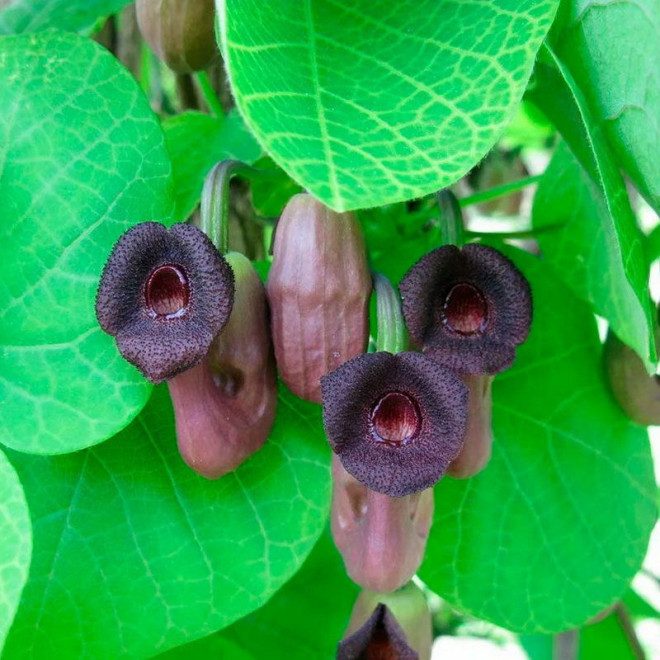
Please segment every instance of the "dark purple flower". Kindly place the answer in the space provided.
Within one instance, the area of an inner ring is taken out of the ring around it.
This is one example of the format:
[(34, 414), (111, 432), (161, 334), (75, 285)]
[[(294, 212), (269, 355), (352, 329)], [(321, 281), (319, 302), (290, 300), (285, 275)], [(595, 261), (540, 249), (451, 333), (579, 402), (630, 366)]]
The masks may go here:
[(408, 495), (428, 488), (440, 479), (461, 448), (466, 425), (468, 392), (466, 387), (456, 375), (422, 354), (409, 352), (396, 354), (379, 352), (357, 356), (321, 378), (321, 387), (324, 406), (323, 417), (328, 440), (346, 470), (362, 483), (373, 490), (395, 497)]
[(96, 315), (103, 330), (116, 337), (117, 346), (124, 358), (136, 366), (149, 381), (156, 383), (168, 379), (200, 362), (208, 350), (211, 343), (229, 318), (234, 299), (234, 280), (232, 270), (203, 232), (191, 225), (175, 224), (169, 229), (157, 223), (145, 222), (135, 226), (125, 233), (115, 245), (102, 274), (96, 298)]
[(460, 249), (450, 245), (436, 249), (424, 256), (411, 268), (400, 283), (403, 311), (410, 334), (430, 356), (445, 366), (460, 373), (497, 373), (509, 367), (515, 358), (515, 347), (526, 339), (531, 325), (532, 309), (531, 291), (526, 279), (509, 259), (493, 248), (479, 244), (469, 244)]
[(386, 605), (381, 602), (360, 629), (339, 643), (337, 651), (337, 660), (369, 660), (374, 659), (391, 660), (418, 660), (419, 654), (408, 645), (406, 636), (396, 619)]

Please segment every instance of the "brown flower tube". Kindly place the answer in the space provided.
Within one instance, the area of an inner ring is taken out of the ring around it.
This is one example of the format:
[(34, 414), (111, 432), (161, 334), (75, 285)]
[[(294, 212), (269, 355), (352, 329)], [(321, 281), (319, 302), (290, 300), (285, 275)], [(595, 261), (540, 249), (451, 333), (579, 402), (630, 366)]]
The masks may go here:
[[(641, 425), (660, 425), (660, 379), (656, 376), (650, 376), (647, 372), (641, 359), (632, 349), (618, 339), (616, 335), (610, 331), (605, 342), (604, 353), (604, 358), (609, 381), (613, 395), (622, 409), (629, 418)], [(656, 327), (656, 346), (660, 348), (660, 332)]]
[(468, 386), (468, 405), (467, 424), (462, 448), (456, 459), (450, 464), (447, 470), (447, 474), (455, 478), (465, 478), (473, 476), (485, 468), (490, 459), (492, 451), (493, 434), (492, 427), (492, 384), (493, 376), (486, 374), (463, 374), (460, 379)]
[(367, 262), (364, 239), (357, 219), (351, 213), (336, 213), (308, 194), (298, 194), (291, 198), (278, 222), (273, 247), (273, 260), (267, 283), (267, 289), (272, 315), (272, 334), (280, 377), (295, 395), (311, 401), (321, 403), (320, 377), (364, 351), (368, 340), (368, 307), (372, 284)]
[(339, 643), (337, 655), (338, 660), (347, 660), (357, 658), (367, 658), (409, 660), (430, 660), (433, 639), (431, 615), (423, 592), (412, 581), (391, 594), (380, 594), (362, 590), (354, 606), (345, 638)]
[(210, 479), (215, 479), (233, 470), (249, 456), (260, 448), (268, 436), (274, 419), (277, 399), (275, 364), (269, 332), (267, 304), (263, 285), (249, 260), (241, 254), (233, 252), (225, 256), (233, 270), (236, 288), (234, 306), (228, 322), (223, 331), (214, 341), (209, 352), (201, 364), (168, 381), (175, 412), (178, 444), (182, 458), (193, 470)]
[(214, 31), (214, 0), (136, 0), (136, 9), (138, 25), (144, 38), (159, 58), (172, 70), (178, 73), (188, 73), (204, 69), (210, 64), (217, 52)]
[(333, 492), (331, 522), (334, 541), (344, 560), (347, 572), (352, 580), (364, 588), (379, 592), (390, 592), (404, 585), (416, 572), (423, 558), (433, 514), (434, 502), (432, 488), (407, 496), (395, 498), (373, 491), (360, 483), (345, 470), (337, 456), (332, 456)]

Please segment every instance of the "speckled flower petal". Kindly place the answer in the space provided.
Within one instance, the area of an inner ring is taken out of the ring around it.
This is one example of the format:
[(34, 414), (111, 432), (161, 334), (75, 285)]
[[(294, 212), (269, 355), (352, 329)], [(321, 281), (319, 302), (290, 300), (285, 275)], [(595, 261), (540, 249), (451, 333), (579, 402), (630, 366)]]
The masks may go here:
[(493, 248), (479, 244), (469, 244), (460, 249), (455, 246), (443, 246), (427, 254), (412, 267), (400, 283), (403, 311), (410, 334), (430, 356), (443, 365), (460, 373), (497, 373), (509, 367), (515, 358), (515, 347), (526, 339), (531, 325), (532, 303), (530, 287), (526, 279), (509, 259)]
[(346, 470), (359, 481), (373, 490), (395, 497), (405, 496), (430, 487), (440, 479), (461, 448), (466, 425), (468, 390), (456, 375), (425, 356), (417, 353), (400, 353), (395, 355), (385, 352), (360, 355), (321, 378), (324, 409), (324, 423), (328, 440)]
[(118, 347), (123, 356), (140, 370), (146, 378), (155, 383), (168, 379), (200, 362), (214, 339), (228, 320), (234, 297), (234, 283), (232, 270), (203, 232), (191, 225), (175, 224), (169, 229), (157, 223), (148, 222), (136, 225), (123, 235), (114, 247), (102, 274), (96, 300), (96, 313), (101, 327), (116, 338)]

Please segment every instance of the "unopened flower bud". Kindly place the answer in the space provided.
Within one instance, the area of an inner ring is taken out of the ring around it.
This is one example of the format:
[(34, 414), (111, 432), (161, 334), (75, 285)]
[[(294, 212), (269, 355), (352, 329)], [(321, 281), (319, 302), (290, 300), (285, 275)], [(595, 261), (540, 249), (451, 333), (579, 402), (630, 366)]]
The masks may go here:
[(217, 52), (214, 31), (214, 0), (136, 0), (136, 9), (138, 24), (143, 37), (159, 58), (172, 70), (178, 73), (187, 73), (204, 69), (210, 64)]
[(208, 478), (217, 478), (233, 470), (264, 443), (268, 436), (274, 419), (277, 398), (275, 364), (269, 330), (267, 305), (264, 288), (250, 261), (241, 254), (232, 252), (225, 256), (234, 272), (236, 290), (233, 310), (225, 329), (214, 341), (209, 352), (201, 364), (179, 375), (168, 383), (175, 410), (178, 445), (183, 459), (195, 471)]
[(361, 484), (344, 469), (337, 457), (333, 455), (332, 470), (333, 477), (332, 522), (332, 532), (335, 544), (342, 555), (348, 574), (354, 582), (367, 589), (379, 592), (389, 592), (399, 588), (412, 578), (422, 561), (433, 516), (434, 501), (432, 488), (408, 496), (395, 498), (374, 491)]
[(473, 476), (482, 470), (490, 460), (493, 440), (492, 419), (492, 384), (493, 376), (486, 374), (463, 374), (460, 379), (467, 385), (469, 391), (467, 422), (462, 450), (448, 467), (447, 474), (455, 478), (465, 478)]
[[(641, 425), (660, 425), (660, 377), (648, 374), (640, 357), (628, 346), (619, 340), (617, 336), (610, 330), (608, 334), (604, 349), (604, 358), (609, 381), (614, 396), (620, 406), (629, 418)], [(660, 348), (660, 330), (656, 329), (656, 345)]]
[(372, 285), (367, 263), (364, 239), (357, 219), (351, 213), (336, 213), (308, 194), (298, 194), (289, 201), (277, 225), (273, 248), (273, 260), (268, 279), (267, 288), (272, 315), (272, 333), (278, 367), (282, 379), (295, 395), (311, 401), (321, 403), (320, 380), (322, 376), (365, 350), (368, 339), (368, 306)]

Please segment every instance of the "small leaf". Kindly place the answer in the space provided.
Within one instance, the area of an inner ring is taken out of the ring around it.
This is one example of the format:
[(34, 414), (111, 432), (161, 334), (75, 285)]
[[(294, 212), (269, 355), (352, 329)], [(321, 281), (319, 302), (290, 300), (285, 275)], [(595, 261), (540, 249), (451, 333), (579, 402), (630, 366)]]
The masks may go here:
[(134, 422), (114, 438), (98, 447), (59, 457), (40, 457), (12, 452), (10, 457), (23, 482), (34, 526), (34, 561), (16, 619), (7, 641), (6, 658), (36, 657), (117, 659), (146, 657), (214, 632), (259, 607), (298, 569), (326, 524), (330, 491), (328, 449), (324, 440), (319, 407), (298, 400), (283, 391), (276, 425), (263, 449), (233, 473), (217, 481), (207, 481), (185, 466), (177, 452), (171, 404), (165, 386), (156, 388), (150, 402)]
[(218, 118), (197, 112), (188, 112), (168, 118), (163, 123), (167, 147), (172, 161), (176, 209), (173, 218), (173, 222), (184, 222), (192, 213), (199, 202), (206, 174), (217, 163), (226, 159), (235, 159), (251, 165), (261, 154), (261, 148), (246, 128), (239, 114), (234, 111), (224, 118)]
[[(573, 220), (557, 244), (559, 254), (554, 257), (569, 265), (558, 272), (569, 285), (593, 305), (595, 312), (607, 318), (616, 334), (639, 354), (651, 373), (657, 358), (654, 339), (654, 314), (647, 290), (649, 273), (642, 240), (624, 183), (601, 128), (594, 122), (582, 91), (565, 66), (548, 47), (544, 47), (536, 69), (537, 83), (529, 96), (554, 122), (585, 172), (570, 188), (578, 194), (582, 205), (594, 204), (597, 208), (589, 210), (588, 231), (587, 223), (578, 225), (574, 211), (564, 217), (550, 218), (544, 207), (548, 202), (548, 193), (535, 200), (534, 215), (550, 222)], [(545, 186), (549, 186), (563, 166), (558, 166), (548, 175)], [(566, 210), (569, 202), (565, 197), (550, 207)], [(588, 281), (578, 283), (575, 274), (588, 272)], [(549, 251), (552, 246), (551, 236), (545, 244)]]
[(18, 476), (4, 454), (0, 450), (0, 540), (0, 611), (0, 653), (19, 604), (22, 591), (27, 578), (32, 548), (32, 532), (28, 508)]
[[(252, 0), (217, 1), (224, 57), (237, 104), (248, 125), (271, 156), (292, 178), (336, 211), (363, 208), (415, 198), (433, 192), (459, 179), (487, 153), (512, 118), (527, 83), (537, 51), (553, 19), (558, 0), (522, 0), (505, 7), (496, 0), (353, 1), (335, 0), (324, 2), (279, 0), (266, 4)], [(252, 17), (259, 15), (258, 29)]]
[(648, 269), (642, 237), (634, 221), (624, 222), (625, 215), (617, 219), (611, 214), (601, 188), (596, 185), (563, 141), (558, 145), (555, 155), (540, 182), (534, 200), (532, 223), (536, 229), (550, 229), (538, 232), (538, 242), (545, 259), (565, 281), (575, 294), (591, 304), (595, 312), (609, 320), (616, 334), (646, 358), (646, 363), (650, 364), (648, 337), (647, 313), (651, 315), (647, 281)]
[(436, 488), (436, 514), (420, 576), (429, 586), (457, 608), (515, 631), (552, 633), (581, 625), (619, 598), (642, 563), (656, 514), (654, 474), (646, 430), (628, 421), (613, 400), (602, 377), (601, 348), (593, 316), (541, 260), (511, 248), (506, 252), (530, 280), (534, 301), (534, 319), (529, 340), (519, 348), (515, 366), (495, 379), (493, 390), (494, 441), (492, 461), (483, 472), (470, 480), (454, 481), (446, 477)]
[(603, 2), (599, 0), (570, 0), (562, 5), (562, 19), (554, 36), (554, 46), (558, 56), (565, 64), (584, 93), (595, 121), (601, 126), (616, 154), (618, 162), (656, 211), (660, 214), (660, 170), (657, 165), (660, 148), (660, 68), (660, 4), (655, 0), (641, 0), (637, 2)]
[(37, 31), (49, 28), (58, 28), (64, 30), (86, 33), (90, 32), (98, 20), (111, 15), (130, 3), (130, 0), (11, 0), (9, 6), (0, 10), (0, 34), (12, 34)]
[(104, 49), (86, 38), (51, 31), (0, 39), (0, 97), (5, 101), (0, 118), (0, 235), (4, 255), (0, 263), (0, 387), (0, 436), (5, 444), (20, 450), (41, 453), (72, 451), (99, 442), (125, 426), (145, 404), (150, 388), (137, 371), (120, 358), (112, 339), (100, 332), (93, 308), (99, 275), (115, 241), (128, 227), (145, 220), (163, 221), (171, 211), (170, 165), (161, 128), (133, 77)]
[(185, 660), (189, 658), (235, 658), (255, 660), (289, 660), (293, 658), (334, 658), (339, 640), (344, 636), (359, 588), (347, 577), (341, 558), (333, 543), (330, 533), (326, 530), (300, 570), (265, 606), (233, 624), (219, 633), (159, 656), (159, 660)]

